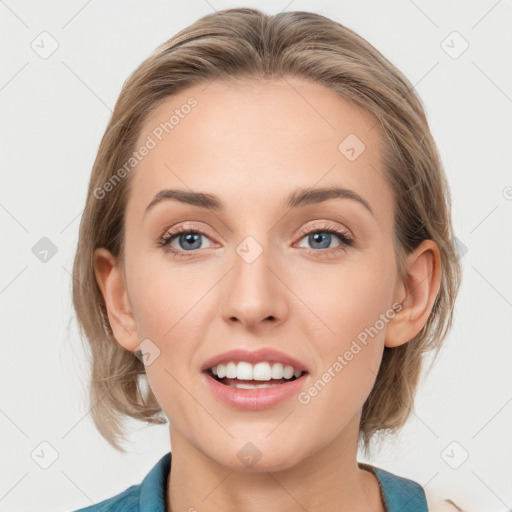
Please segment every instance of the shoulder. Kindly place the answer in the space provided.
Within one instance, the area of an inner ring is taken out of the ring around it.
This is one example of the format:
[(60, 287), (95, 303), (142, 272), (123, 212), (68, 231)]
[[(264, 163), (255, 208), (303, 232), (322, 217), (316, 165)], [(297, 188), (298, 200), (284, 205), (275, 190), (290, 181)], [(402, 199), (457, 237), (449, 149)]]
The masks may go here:
[(424, 490), (420, 484), (413, 480), (390, 472), (378, 467), (366, 465), (371, 468), (377, 477), (382, 493), (383, 498), (389, 512), (401, 511), (402, 512), (428, 512), (426, 498)]
[(140, 484), (130, 486), (124, 491), (116, 495), (91, 506), (74, 511), (77, 512), (165, 512), (166, 488), (166, 484), (170, 469), (171, 454), (169, 452), (162, 457), (152, 468)]
[(470, 512), (458, 503), (459, 500), (446, 499), (442, 499), (425, 490), (418, 482), (398, 475), (372, 465), (358, 462), (359, 466), (363, 468), (371, 471), (377, 476), (384, 500), (387, 506), (388, 512), (393, 512), (396, 510), (403, 512)]
[(119, 494), (88, 507), (79, 509), (73, 512), (110, 512), (116, 511), (135, 512), (139, 512), (139, 497), (140, 485), (133, 485)]

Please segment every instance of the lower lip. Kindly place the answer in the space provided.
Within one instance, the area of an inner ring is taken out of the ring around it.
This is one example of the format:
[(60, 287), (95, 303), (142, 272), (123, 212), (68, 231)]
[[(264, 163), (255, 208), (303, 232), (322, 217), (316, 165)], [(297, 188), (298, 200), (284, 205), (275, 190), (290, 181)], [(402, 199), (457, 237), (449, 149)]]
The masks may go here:
[(238, 409), (247, 410), (263, 410), (271, 407), (299, 393), (299, 392), (304, 385), (308, 374), (304, 374), (300, 377), (292, 381), (276, 385), (269, 388), (251, 389), (240, 389), (225, 385), (210, 376), (207, 372), (203, 372), (202, 377), (215, 396), (221, 401), (227, 405)]

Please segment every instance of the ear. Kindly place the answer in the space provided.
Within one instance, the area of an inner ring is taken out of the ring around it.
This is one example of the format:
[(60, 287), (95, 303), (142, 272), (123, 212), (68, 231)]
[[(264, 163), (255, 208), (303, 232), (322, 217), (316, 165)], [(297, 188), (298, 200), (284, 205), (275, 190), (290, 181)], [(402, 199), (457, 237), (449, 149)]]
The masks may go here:
[(134, 352), (138, 347), (139, 343), (135, 320), (128, 297), (126, 286), (125, 277), (122, 270), (118, 264), (115, 257), (105, 248), (99, 248), (94, 251), (94, 267), (96, 278), (104, 299), (108, 315), (109, 322), (116, 340), (125, 349)]
[(407, 274), (404, 279), (400, 279), (397, 283), (395, 291), (395, 302), (400, 302), (402, 307), (388, 324), (386, 331), (385, 347), (396, 347), (409, 341), (421, 331), (427, 321), (440, 288), (442, 271), (440, 253), (438, 245), (433, 240), (425, 240), (407, 257)]

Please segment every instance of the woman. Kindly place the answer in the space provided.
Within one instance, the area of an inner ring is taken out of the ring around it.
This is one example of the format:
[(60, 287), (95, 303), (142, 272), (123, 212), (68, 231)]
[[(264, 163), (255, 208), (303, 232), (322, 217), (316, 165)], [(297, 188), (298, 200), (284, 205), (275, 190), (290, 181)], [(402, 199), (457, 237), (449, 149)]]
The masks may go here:
[(451, 225), (449, 189), (421, 102), (408, 80), (378, 51), (353, 31), (319, 14), (293, 11), (270, 16), (256, 10), (239, 8), (207, 15), (163, 44), (126, 80), (103, 138), (93, 168), (75, 256), (73, 298), (79, 324), (92, 349), (91, 410), (98, 429), (111, 444), (122, 451), (123, 416), (169, 425), (172, 452), (163, 456), (141, 484), (85, 510), (220, 511), (422, 511), (435, 509), (419, 483), (356, 460), (359, 442), (367, 454), (376, 432), (396, 432), (408, 418), (425, 352), (438, 351), (452, 324), (452, 310), (462, 276)]

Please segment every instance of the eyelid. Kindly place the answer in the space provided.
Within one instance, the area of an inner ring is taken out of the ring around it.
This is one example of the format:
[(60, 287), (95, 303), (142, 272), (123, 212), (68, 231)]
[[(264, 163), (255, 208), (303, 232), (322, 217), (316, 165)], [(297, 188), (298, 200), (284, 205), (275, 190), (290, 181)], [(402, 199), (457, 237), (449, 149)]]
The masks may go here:
[[(340, 231), (348, 237), (346, 238), (354, 239), (352, 232), (347, 228), (343, 226), (333, 225), (334, 221), (326, 220), (320, 220), (321, 225), (313, 224), (303, 227), (299, 231), (296, 235), (297, 237), (309, 234), (312, 230), (331, 229), (338, 231)], [(199, 227), (193, 223), (197, 221), (187, 221), (175, 227), (167, 227), (159, 238), (161, 241), (167, 234), (172, 233), (184, 231), (196, 231), (207, 236), (212, 239), (216, 239), (207, 228)], [(317, 222), (316, 220), (311, 222)]]
[[(173, 253), (174, 257), (186, 258), (202, 252), (200, 249), (188, 251), (184, 251), (180, 249), (172, 248), (171, 243), (183, 233), (189, 233), (194, 232), (206, 237), (212, 242), (212, 246), (216, 245), (215, 237), (211, 235), (208, 229), (200, 228), (193, 225), (193, 221), (188, 221), (183, 224), (173, 227), (167, 228), (157, 241), (158, 245), (168, 252)], [(294, 244), (301, 241), (304, 237), (316, 232), (325, 232), (336, 235), (341, 243), (340, 248), (356, 247), (354, 237), (348, 228), (342, 226), (336, 225), (331, 221), (324, 220), (319, 222), (322, 224), (311, 224), (302, 228), (294, 238), (298, 240)], [(340, 249), (317, 250), (306, 248), (300, 248), (307, 253), (311, 253), (317, 255), (327, 255)]]
[(319, 225), (315, 224), (302, 228), (299, 232), (297, 236), (301, 236), (309, 234), (313, 231), (330, 230), (338, 231), (344, 234), (348, 238), (351, 240), (355, 239), (353, 235), (349, 229), (343, 226), (336, 225), (331, 221), (323, 220), (325, 221), (318, 221), (324, 224)]
[(175, 226), (171, 226), (164, 229), (161, 238), (165, 237), (168, 233), (174, 233), (177, 231), (192, 231), (199, 232), (206, 235), (211, 238), (214, 238), (211, 233), (209, 229), (200, 225), (196, 224), (199, 221), (186, 221)]

